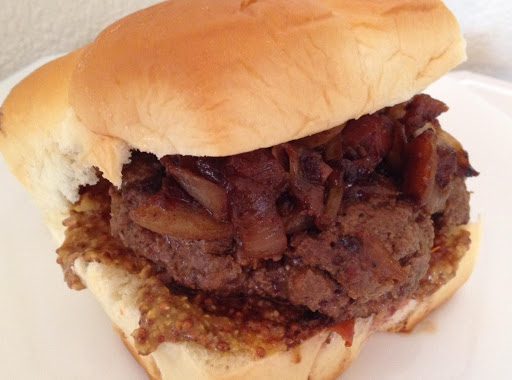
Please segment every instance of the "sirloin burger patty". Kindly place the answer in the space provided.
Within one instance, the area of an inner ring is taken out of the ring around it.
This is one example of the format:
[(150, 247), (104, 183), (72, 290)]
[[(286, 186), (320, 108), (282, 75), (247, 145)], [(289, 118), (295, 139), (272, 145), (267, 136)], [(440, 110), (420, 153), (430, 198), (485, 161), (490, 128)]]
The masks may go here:
[(123, 18), (102, 32), (91, 44), (41, 67), (14, 88), (2, 106), (0, 148), (11, 170), (35, 197), (61, 247), (56, 252), (70, 288), (89, 288), (102, 304), (128, 348), (152, 378), (234, 379), (239, 378), (332, 379), (347, 367), (370, 332), (408, 330), (451, 295), (469, 277), (475, 258), (475, 233), (469, 235), (469, 196), (464, 179), (477, 174), (459, 142), (442, 129), (437, 117), (448, 109), (444, 103), (419, 92), (465, 58), (464, 45), (456, 20), (440, 1), (283, 1), (194, 1), (176, 0), (162, 3)]

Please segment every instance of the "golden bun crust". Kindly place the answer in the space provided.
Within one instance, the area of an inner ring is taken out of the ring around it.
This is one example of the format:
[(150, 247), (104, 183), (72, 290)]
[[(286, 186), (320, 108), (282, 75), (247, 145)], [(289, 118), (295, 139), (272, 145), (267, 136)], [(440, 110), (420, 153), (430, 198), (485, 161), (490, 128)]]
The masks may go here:
[(337, 378), (356, 358), (364, 342), (375, 331), (409, 331), (428, 314), (447, 300), (469, 278), (476, 260), (480, 238), (480, 224), (476, 223), (464, 227), (471, 232), (472, 245), (460, 262), (455, 277), (441, 287), (432, 295), (421, 300), (410, 300), (393, 314), (383, 314), (356, 320), (354, 340), (351, 347), (346, 347), (343, 338), (332, 330), (323, 330), (291, 350), (274, 354), (261, 359), (239, 354), (226, 354), (208, 350), (194, 343), (163, 343), (150, 355), (142, 356), (137, 353), (131, 335), (132, 331), (137, 328), (140, 315), (135, 305), (137, 291), (141, 284), (139, 277), (128, 273), (122, 269), (97, 263), (87, 263), (80, 259), (75, 262), (75, 270), (89, 290), (94, 294), (112, 321), (116, 330), (134, 357), (144, 368), (151, 380), (184, 379), (207, 380), (263, 379), (298, 380), (325, 380)]
[(440, 0), (217, 0), (174, 0), (161, 3), (123, 18), (106, 29), (85, 50), (73, 75), (70, 86), (70, 101), (80, 120), (95, 133), (115, 137), (140, 150), (154, 153), (159, 157), (168, 154), (180, 154), (200, 156), (227, 156), (274, 145), (326, 130), (346, 121), (408, 99), (465, 59), (465, 44), (455, 18)]

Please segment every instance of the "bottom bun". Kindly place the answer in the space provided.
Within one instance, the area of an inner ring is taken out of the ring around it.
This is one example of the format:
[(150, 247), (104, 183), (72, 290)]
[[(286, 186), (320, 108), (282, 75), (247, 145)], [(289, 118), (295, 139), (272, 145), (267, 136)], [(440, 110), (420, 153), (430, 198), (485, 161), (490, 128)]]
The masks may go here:
[(386, 312), (367, 318), (356, 319), (352, 345), (347, 347), (343, 338), (337, 333), (329, 329), (324, 329), (290, 350), (269, 355), (263, 358), (256, 358), (249, 354), (223, 353), (207, 349), (195, 343), (186, 342), (161, 344), (156, 351), (146, 356), (138, 355), (131, 333), (138, 327), (140, 314), (135, 305), (138, 290), (142, 285), (142, 280), (136, 275), (130, 274), (120, 267), (77, 259), (74, 264), (75, 272), (98, 300), (112, 321), (115, 328), (134, 357), (145, 370), (152, 380), (181, 379), (213, 380), (256, 379), (307, 380), (334, 379), (342, 373), (357, 356), (364, 341), (375, 331), (409, 331), (428, 314), (442, 304), (467, 280), (473, 269), (478, 250), (480, 232), (478, 223), (464, 227), (470, 231), (472, 242), (470, 250), (461, 259), (455, 276), (431, 295), (420, 300), (412, 299), (406, 302), (392, 313)]

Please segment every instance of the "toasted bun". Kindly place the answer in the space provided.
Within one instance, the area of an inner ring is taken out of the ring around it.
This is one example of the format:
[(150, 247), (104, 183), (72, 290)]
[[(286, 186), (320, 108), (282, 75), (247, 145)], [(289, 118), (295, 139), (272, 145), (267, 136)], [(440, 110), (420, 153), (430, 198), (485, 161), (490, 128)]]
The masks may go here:
[(148, 356), (141, 356), (136, 351), (131, 333), (137, 328), (140, 315), (135, 303), (138, 290), (142, 283), (138, 276), (129, 274), (123, 269), (98, 263), (87, 263), (82, 260), (75, 261), (75, 270), (87, 287), (96, 297), (112, 321), (128, 349), (147, 372), (151, 379), (186, 379), (209, 380), (262, 379), (299, 380), (318, 380), (335, 379), (357, 356), (362, 345), (373, 331), (409, 331), (428, 314), (448, 299), (470, 276), (477, 256), (480, 230), (478, 223), (466, 227), (471, 233), (472, 245), (459, 264), (456, 276), (427, 298), (420, 300), (410, 300), (394, 313), (356, 320), (354, 340), (351, 347), (346, 347), (343, 338), (332, 330), (323, 330), (291, 350), (274, 354), (261, 359), (256, 359), (252, 356), (221, 353), (206, 349), (194, 343), (162, 343), (157, 350)]

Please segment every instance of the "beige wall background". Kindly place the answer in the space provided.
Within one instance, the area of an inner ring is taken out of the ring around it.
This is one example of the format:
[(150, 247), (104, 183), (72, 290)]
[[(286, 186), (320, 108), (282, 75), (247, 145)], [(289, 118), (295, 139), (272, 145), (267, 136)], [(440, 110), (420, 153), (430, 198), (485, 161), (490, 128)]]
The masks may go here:
[[(103, 28), (115, 20), (136, 10), (158, 2), (158, 0), (0, 0), (0, 80), (33, 61), (44, 56), (70, 51), (89, 42)], [(468, 62), (461, 67), (512, 81), (512, 0), (444, 0), (455, 13), (459, 19), (465, 36), (468, 41)]]

